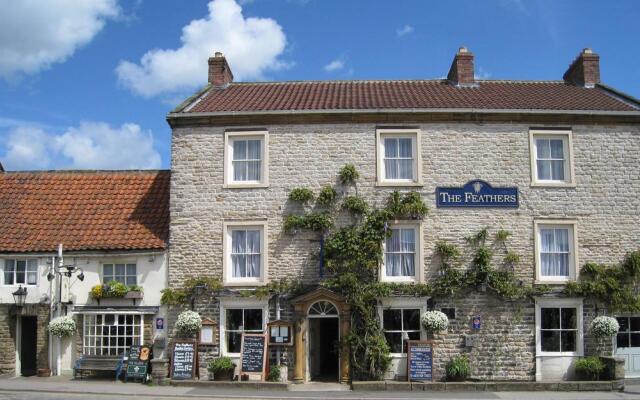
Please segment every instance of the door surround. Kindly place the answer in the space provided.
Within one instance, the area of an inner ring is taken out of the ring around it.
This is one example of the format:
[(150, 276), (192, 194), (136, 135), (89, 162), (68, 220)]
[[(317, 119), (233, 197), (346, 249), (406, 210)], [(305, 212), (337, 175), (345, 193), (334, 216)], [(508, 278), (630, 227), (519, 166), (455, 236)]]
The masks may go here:
[[(295, 336), (295, 355), (294, 382), (299, 383), (307, 382), (309, 374), (308, 359), (308, 344), (309, 340), (308, 333), (309, 326), (308, 321), (309, 318), (324, 318), (329, 317), (333, 318), (338, 317), (339, 333), (339, 339), (347, 336), (350, 330), (350, 307), (346, 302), (344, 297), (332, 291), (322, 287), (319, 287), (312, 291), (292, 299), (292, 305), (294, 306)], [(349, 347), (342, 342), (340, 346), (339, 363), (339, 381), (343, 383), (348, 383), (349, 379)], [(313, 305), (320, 302), (327, 302), (335, 307), (337, 313), (329, 316), (320, 314), (310, 316), (309, 313)]]

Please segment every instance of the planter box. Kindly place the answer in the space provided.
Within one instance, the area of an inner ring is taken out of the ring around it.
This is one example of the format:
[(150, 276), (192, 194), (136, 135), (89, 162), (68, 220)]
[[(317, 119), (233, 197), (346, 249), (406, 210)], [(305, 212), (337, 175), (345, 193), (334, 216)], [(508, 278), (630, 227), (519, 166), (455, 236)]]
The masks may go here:
[(142, 299), (143, 297), (143, 292), (141, 291), (130, 291), (123, 297), (126, 299)]

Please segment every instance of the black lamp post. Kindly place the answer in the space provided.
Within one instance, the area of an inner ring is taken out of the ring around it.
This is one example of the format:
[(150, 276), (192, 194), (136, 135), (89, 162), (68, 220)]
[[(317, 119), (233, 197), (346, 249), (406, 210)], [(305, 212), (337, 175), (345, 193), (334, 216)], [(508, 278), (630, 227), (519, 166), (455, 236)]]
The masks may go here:
[(24, 306), (27, 294), (27, 288), (20, 285), (18, 289), (14, 292), (12, 294), (14, 298), (14, 301), (17, 307), (22, 307)]

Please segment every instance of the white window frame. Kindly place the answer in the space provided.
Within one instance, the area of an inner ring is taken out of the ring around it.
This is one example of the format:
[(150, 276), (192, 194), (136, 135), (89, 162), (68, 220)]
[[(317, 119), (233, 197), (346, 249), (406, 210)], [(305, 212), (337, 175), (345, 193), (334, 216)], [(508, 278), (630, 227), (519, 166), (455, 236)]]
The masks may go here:
[[(427, 302), (430, 297), (418, 297), (416, 298), (384, 298), (380, 299), (380, 304), (377, 308), (379, 320), (384, 333), (384, 328), (383, 311), (390, 309), (420, 309), (420, 316), (427, 311)], [(390, 356), (394, 358), (407, 358), (407, 353), (390, 353)], [(420, 322), (420, 340), (426, 340), (426, 334)]]
[[(535, 311), (536, 339), (536, 356), (540, 357), (549, 356), (567, 356), (578, 357), (583, 356), (584, 352), (583, 302), (580, 298), (537, 298)], [(541, 308), (576, 308), (576, 327), (577, 331), (576, 338), (576, 351), (572, 352), (564, 352), (560, 351), (556, 352), (542, 351), (541, 346)]]
[[(102, 350), (102, 346), (91, 345), (91, 338), (103, 337), (102, 333), (98, 331), (98, 327), (109, 326), (104, 324), (105, 319), (107, 315), (113, 315), (116, 322), (119, 316), (121, 315), (125, 317), (125, 327), (128, 326), (134, 327), (137, 325), (133, 323), (129, 325), (126, 324), (126, 317), (130, 316), (135, 319), (135, 316), (139, 316), (140, 320), (139, 327), (139, 341), (137, 345), (141, 345), (144, 344), (144, 328), (145, 316), (144, 314), (128, 312), (115, 313), (107, 312), (97, 312), (93, 313), (89, 313), (83, 314), (82, 341), (82, 355), (97, 355), (101, 356), (103, 354), (97, 354), (96, 349), (101, 348)], [(102, 317), (102, 325), (94, 324), (90, 324), (93, 328), (93, 335), (87, 335), (88, 324), (87, 321), (89, 316), (97, 319), (99, 315)], [(124, 351), (127, 355), (128, 347), (124, 346)], [(88, 353), (86, 349), (94, 349), (93, 354), (89, 351)], [(119, 337), (116, 330), (116, 339)], [(131, 336), (135, 338), (136, 334)], [(109, 348), (112, 346), (107, 346), (105, 347)]]
[[(575, 177), (573, 153), (572, 130), (529, 130), (531, 170), (531, 186), (548, 187), (575, 187)], [(536, 139), (562, 139), (564, 151), (564, 180), (548, 180), (538, 179), (537, 172), (537, 154)]]
[[(547, 284), (564, 284), (569, 281), (575, 281), (579, 277), (578, 238), (577, 220), (555, 219), (536, 219), (534, 222), (534, 238), (536, 282)], [(541, 247), (540, 232), (541, 228), (557, 229), (558, 228), (569, 228), (569, 243), (570, 247), (569, 266), (569, 277), (551, 276), (542, 276), (541, 253)]]
[[(226, 286), (262, 286), (268, 284), (268, 230), (267, 221), (227, 221), (223, 222), (223, 281)], [(261, 231), (261, 254), (260, 277), (234, 278), (232, 272), (232, 263), (231, 258), (232, 242), (231, 231), (235, 229), (257, 229)]]
[(424, 279), (424, 267), (423, 252), (424, 244), (423, 223), (420, 221), (400, 221), (396, 220), (388, 223), (388, 229), (407, 229), (411, 228), (415, 230), (416, 237), (415, 250), (415, 276), (411, 277), (406, 277), (386, 276), (386, 237), (383, 241), (382, 246), (382, 252), (383, 256), (379, 271), (379, 280), (383, 282), (409, 283), (422, 282)]
[[(264, 188), (269, 186), (269, 145), (268, 141), (269, 137), (267, 130), (259, 130), (257, 131), (226, 131), (224, 138), (224, 178), (223, 187), (228, 188)], [(261, 174), (261, 181), (235, 181), (233, 178), (233, 144), (234, 140), (261, 140), (262, 147)]]
[(227, 351), (226, 334), (226, 311), (230, 309), (262, 309), (263, 317), (263, 326), (262, 324), (263, 333), (266, 332), (268, 321), (269, 323), (269, 316), (268, 301), (269, 300), (228, 298), (220, 298), (220, 324), (219, 328), (220, 330), (219, 334), (220, 342), (220, 353), (222, 356), (226, 356), (234, 358), (239, 358), (242, 353), (231, 353)]
[(101, 276), (101, 282), (104, 284), (109, 283), (105, 279), (104, 269), (105, 265), (113, 265), (113, 276), (116, 277), (115, 268), (115, 264), (125, 264), (125, 285), (132, 286), (126, 283), (126, 278), (133, 275), (126, 275), (126, 265), (135, 265), (136, 269), (136, 281), (135, 285), (140, 285), (139, 274), (139, 270), (138, 263), (134, 260), (116, 260), (114, 261), (110, 260), (100, 262), (101, 268), (100, 272)]
[[(422, 164), (421, 141), (421, 130), (416, 128), (406, 129), (380, 128), (382, 129), (376, 129), (377, 179), (376, 186), (422, 186)], [(384, 143), (384, 138), (410, 138), (412, 141), (413, 167), (414, 175), (413, 179), (386, 179), (384, 159), (385, 152)]]
[[(0, 260), (0, 278), (1, 286), (10, 287), (16, 287), (20, 286), (29, 287), (37, 287), (40, 281), (40, 270), (39, 259), (31, 257), (7, 257)], [(5, 269), (7, 260), (14, 260), (14, 266), (13, 277), (14, 283), (8, 285), (5, 281)], [(25, 283), (17, 283), (16, 274), (17, 264), (16, 266), (17, 261), (25, 261)], [(28, 284), (28, 262), (31, 260), (35, 260), (36, 264), (36, 282), (33, 284)]]

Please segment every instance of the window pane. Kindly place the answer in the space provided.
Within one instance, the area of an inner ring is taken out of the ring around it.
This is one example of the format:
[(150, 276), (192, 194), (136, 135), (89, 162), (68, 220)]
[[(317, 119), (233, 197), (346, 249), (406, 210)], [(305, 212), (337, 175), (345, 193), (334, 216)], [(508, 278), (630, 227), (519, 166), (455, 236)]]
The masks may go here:
[(541, 308), (541, 329), (560, 329), (560, 308)]
[(385, 154), (385, 158), (392, 158), (397, 157), (398, 153), (398, 140), (395, 138), (385, 138), (384, 141)]
[(403, 350), (402, 332), (395, 333), (385, 332), (385, 337), (392, 353), (401, 353)]
[(246, 256), (242, 255), (231, 255), (232, 269), (232, 276), (240, 278), (241, 277), (247, 277), (246, 262)]
[(4, 271), (4, 284), (7, 285), (12, 285), (16, 282), (14, 280), (15, 262), (14, 260), (5, 260)]
[(125, 265), (123, 264), (116, 264), (115, 267), (115, 274), (117, 278), (123, 278), (126, 272)]
[(541, 331), (541, 347), (542, 351), (556, 352), (560, 351), (560, 331)]
[(392, 229), (391, 232), (391, 236), (386, 239), (386, 252), (399, 252), (401, 248), (401, 230), (399, 229)]
[(26, 262), (27, 261), (21, 260), (17, 260), (16, 263), (15, 284), (25, 284)]
[(620, 348), (629, 347), (629, 334), (627, 333), (620, 333), (618, 334), (617, 335), (617, 347)]
[(111, 264), (104, 264), (103, 269), (103, 273), (104, 281), (107, 282), (111, 280), (113, 280), (113, 265)]
[(262, 320), (262, 309), (246, 309), (244, 315), (245, 319), (245, 323), (244, 330), (257, 330), (262, 331), (263, 327)]
[(554, 139), (550, 140), (550, 157), (554, 159), (563, 159), (564, 155), (563, 140), (559, 139)]
[(577, 325), (576, 320), (576, 308), (561, 308), (561, 329), (576, 329)]
[(247, 141), (243, 140), (234, 140), (233, 143), (233, 160), (246, 160), (247, 158)]
[(247, 252), (246, 245), (246, 235), (247, 231), (243, 230), (232, 230), (232, 254), (242, 254)]
[(383, 311), (383, 330), (402, 330), (402, 310), (396, 309), (387, 309)]
[(631, 333), (630, 336), (630, 346), (633, 347), (640, 347), (640, 333)]
[(398, 160), (398, 179), (413, 179), (413, 160), (411, 159), (400, 159), (402, 160)]
[(399, 179), (398, 171), (399, 165), (398, 167), (399, 160), (393, 159), (386, 159), (385, 161), (384, 159), (385, 169), (385, 179)]
[(232, 165), (233, 169), (233, 180), (236, 181), (244, 181), (248, 180), (247, 175), (247, 162), (245, 161), (233, 161)]
[(412, 158), (412, 139), (408, 138), (400, 138), (399, 140), (398, 138), (399, 144), (399, 157), (404, 158)]
[(227, 332), (227, 351), (233, 353), (240, 353), (241, 351), (241, 339), (242, 337), (240, 333), (231, 332)]
[(551, 175), (553, 180), (558, 180), (560, 181), (565, 179), (564, 172), (564, 161), (550, 161), (551, 165)]
[(628, 331), (629, 329), (629, 318), (627, 317), (618, 317), (616, 318), (618, 322), (620, 327), (619, 330), (621, 332)]
[(30, 271), (28, 272), (27, 273), (27, 284), (30, 285), (36, 285), (37, 283), (37, 272)]
[(130, 286), (132, 285), (136, 285), (137, 283), (136, 277), (135, 275), (133, 276), (127, 276), (126, 281), (126, 285)]
[(547, 139), (536, 139), (536, 143), (537, 157), (539, 159), (548, 159), (550, 156), (549, 140)]
[(137, 273), (136, 266), (136, 264), (127, 264), (126, 267), (126, 274), (129, 275), (134, 275), (134, 277)]
[(228, 309), (226, 312), (226, 330), (237, 330), (241, 329), (242, 323), (243, 325), (242, 318), (242, 309)]
[(577, 331), (561, 331), (561, 351), (566, 352), (571, 352), (576, 351), (576, 339)]
[(550, 180), (552, 179), (551, 170), (551, 163), (550, 161), (542, 160), (538, 160), (537, 163), (537, 175), (538, 179), (545, 180)]
[(420, 330), (420, 309), (404, 309), (403, 312), (403, 330)]
[(248, 159), (257, 160), (261, 159), (261, 140), (249, 140), (248, 143), (248, 152), (247, 157)]
[(245, 180), (258, 181), (261, 179), (261, 161), (250, 161), (248, 162), (247, 163), (247, 179)]
[(640, 317), (631, 317), (629, 318), (630, 322), (630, 330), (633, 331), (640, 331)]

